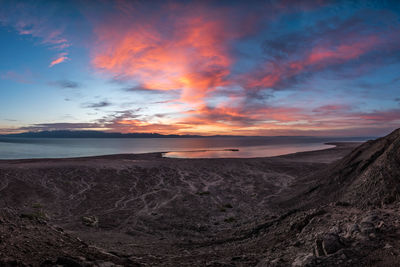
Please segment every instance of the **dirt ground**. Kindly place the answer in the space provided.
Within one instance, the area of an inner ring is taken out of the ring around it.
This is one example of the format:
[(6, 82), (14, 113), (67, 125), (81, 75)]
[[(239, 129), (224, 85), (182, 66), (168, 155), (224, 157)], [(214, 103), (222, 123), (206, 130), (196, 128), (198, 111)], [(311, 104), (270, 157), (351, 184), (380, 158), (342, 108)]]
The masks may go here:
[[(0, 266), (56, 266), (257, 266), (360, 266), (357, 264), (384, 266), (396, 260), (400, 246), (397, 227), (400, 222), (399, 206), (394, 205), (366, 211), (347, 203), (334, 202), (318, 205), (305, 209), (297, 208), (291, 200), (315, 183), (314, 175), (327, 169), (355, 149), (361, 143), (335, 143), (336, 147), (324, 150), (291, 154), (278, 157), (242, 159), (183, 159), (163, 158), (160, 153), (136, 155), (121, 155), (68, 159), (0, 160), (0, 259)], [(371, 254), (377, 247), (381, 247), (377, 255)]]

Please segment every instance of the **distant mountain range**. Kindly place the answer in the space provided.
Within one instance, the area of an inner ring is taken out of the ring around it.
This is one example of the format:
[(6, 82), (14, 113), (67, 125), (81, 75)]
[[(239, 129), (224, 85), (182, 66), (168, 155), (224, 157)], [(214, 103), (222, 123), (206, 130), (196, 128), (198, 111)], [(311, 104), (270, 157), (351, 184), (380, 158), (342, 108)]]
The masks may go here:
[[(0, 138), (194, 138), (231, 137), (250, 137), (261, 138), (264, 136), (248, 136), (226, 135), (200, 136), (202, 135), (166, 135), (155, 133), (123, 133), (113, 132), (91, 131), (92, 130), (84, 131), (56, 130), (50, 131), (27, 132), (15, 134), (6, 134), (0, 135)], [(310, 139), (314, 140), (320, 139), (320, 141), (325, 142), (334, 140), (337, 141), (364, 141), (370, 139), (374, 139), (377, 137), (327, 137), (305, 136), (269, 136), (270, 138), (287, 139), (298, 139), (305, 140)]]
[(164, 135), (156, 133), (126, 133), (110, 132), (94, 131), (80, 131), (58, 130), (53, 131), (26, 132), (23, 133), (13, 134), (0, 135), (0, 137), (9, 137), (32, 138), (184, 138), (203, 137), (198, 135)]

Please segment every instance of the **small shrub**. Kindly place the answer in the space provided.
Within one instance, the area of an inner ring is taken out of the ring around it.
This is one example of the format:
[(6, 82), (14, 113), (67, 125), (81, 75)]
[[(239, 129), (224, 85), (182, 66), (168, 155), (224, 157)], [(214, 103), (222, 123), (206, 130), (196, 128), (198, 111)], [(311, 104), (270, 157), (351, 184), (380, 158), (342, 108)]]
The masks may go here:
[(47, 220), (48, 218), (46, 214), (41, 210), (36, 211), (31, 213), (23, 213), (19, 216), (22, 218), (27, 218), (31, 220)]
[(81, 216), (82, 223), (87, 226), (91, 227), (95, 227), (98, 226), (99, 219), (97, 218), (99, 217), (93, 216), (83, 216), (82, 218)]

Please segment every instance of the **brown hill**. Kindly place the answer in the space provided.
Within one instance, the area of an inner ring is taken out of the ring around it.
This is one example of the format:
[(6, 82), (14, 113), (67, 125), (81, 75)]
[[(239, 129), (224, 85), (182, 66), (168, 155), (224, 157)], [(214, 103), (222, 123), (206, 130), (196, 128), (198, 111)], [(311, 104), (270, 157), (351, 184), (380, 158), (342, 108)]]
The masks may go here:
[[(274, 249), (267, 250), (265, 260), (260, 262), (259, 266), (390, 266), (399, 266), (400, 258), (400, 155), (400, 128), (386, 136), (373, 141), (369, 141), (359, 146), (342, 159), (328, 165), (324, 169), (298, 179), (289, 189), (281, 193), (281, 197), (288, 199), (280, 202), (278, 197), (275, 203), (284, 215), (280, 217), (274, 229), (270, 228), (269, 242), (275, 245)], [(284, 243), (290, 240), (294, 243)]]
[(120, 155), (74, 159), (51, 159), (0, 161), (0, 264), (38, 265), (85, 266), (134, 266), (138, 263), (151, 266), (255, 266), (328, 266), (395, 266), (400, 260), (400, 189), (400, 129), (385, 137), (362, 144), (339, 144), (334, 148), (269, 158), (239, 159), (175, 159), (163, 158), (158, 154), (136, 155)]
[(307, 199), (306, 203), (328, 203), (334, 201), (346, 203), (347, 202), (353, 205), (364, 208), (368, 206), (380, 206), (400, 200), (400, 128), (386, 136), (375, 140), (368, 141), (355, 149), (349, 154), (337, 162), (332, 164), (324, 170), (312, 175), (311, 180), (315, 181), (314, 185), (310, 187), (290, 202), (303, 202)]

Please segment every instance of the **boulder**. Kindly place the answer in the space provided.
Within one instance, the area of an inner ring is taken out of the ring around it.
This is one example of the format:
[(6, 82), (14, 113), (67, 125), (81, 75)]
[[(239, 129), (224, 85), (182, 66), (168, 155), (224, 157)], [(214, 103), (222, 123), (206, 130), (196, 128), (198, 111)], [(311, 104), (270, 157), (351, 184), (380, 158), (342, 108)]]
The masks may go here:
[(312, 253), (306, 254), (302, 253), (304, 254), (299, 254), (295, 259), (292, 264), (293, 267), (302, 267), (311, 266), (315, 259), (315, 257)]
[(93, 227), (98, 226), (98, 222), (99, 222), (98, 218), (95, 216), (84, 216), (80, 219), (82, 219), (82, 223), (87, 226)]
[(331, 233), (324, 235), (322, 239), (322, 247), (325, 254), (326, 255), (332, 254), (344, 247), (343, 243), (341, 242), (340, 237), (336, 234)]

